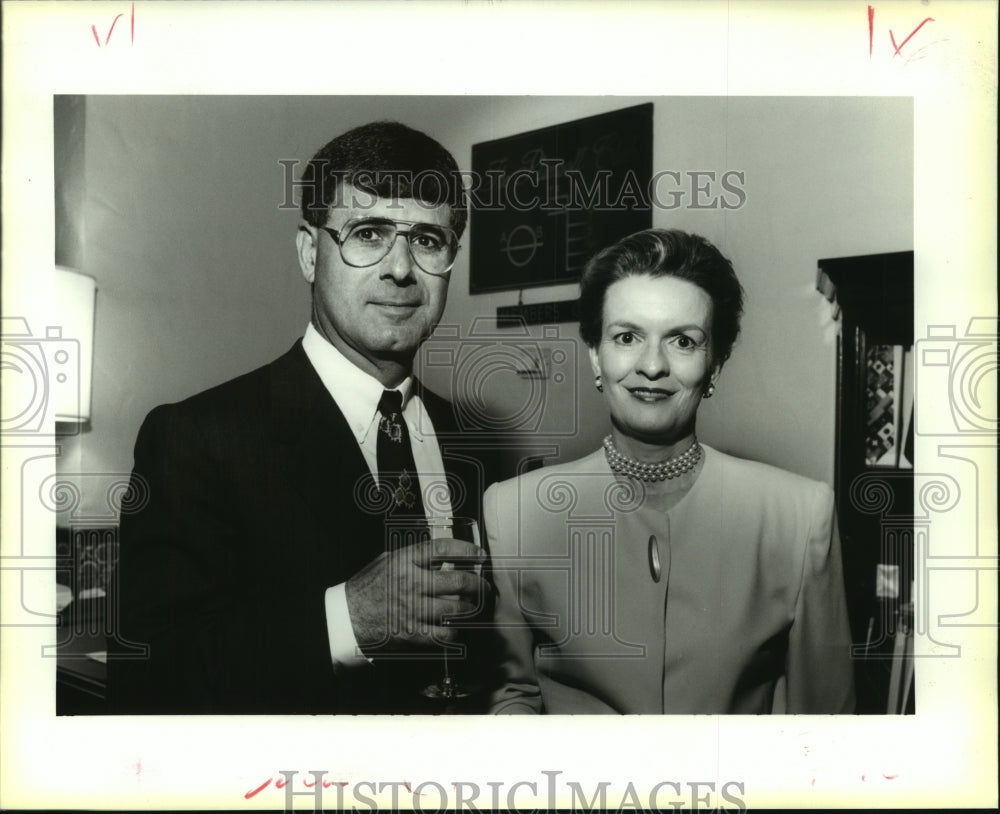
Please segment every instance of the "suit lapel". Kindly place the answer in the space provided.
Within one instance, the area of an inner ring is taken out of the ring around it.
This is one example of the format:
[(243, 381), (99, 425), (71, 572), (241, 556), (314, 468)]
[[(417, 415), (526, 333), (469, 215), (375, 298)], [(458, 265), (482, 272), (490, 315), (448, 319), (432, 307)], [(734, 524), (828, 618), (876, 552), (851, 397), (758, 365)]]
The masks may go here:
[[(300, 342), (270, 366), (270, 427), (279, 465), (288, 468), (284, 475), (324, 533), (320, 535), (325, 541), (346, 540), (336, 547), (337, 570), (348, 577), (384, 550), (384, 523), (371, 473), (349, 424), (310, 363)], [(486, 476), (476, 454), (459, 437), (451, 404), (427, 389), (417, 380), (414, 385), (433, 423), (446, 472), (453, 513), (480, 519), (480, 504)]]
[(336, 545), (334, 557), (342, 578), (350, 576), (382, 551), (382, 516), (374, 506), (374, 481), (350, 426), (318, 376), (299, 343), (271, 366), (271, 427), (273, 440), (283, 452), (278, 457), (288, 468), (286, 479), (298, 493), (306, 509), (314, 517), (324, 544)]

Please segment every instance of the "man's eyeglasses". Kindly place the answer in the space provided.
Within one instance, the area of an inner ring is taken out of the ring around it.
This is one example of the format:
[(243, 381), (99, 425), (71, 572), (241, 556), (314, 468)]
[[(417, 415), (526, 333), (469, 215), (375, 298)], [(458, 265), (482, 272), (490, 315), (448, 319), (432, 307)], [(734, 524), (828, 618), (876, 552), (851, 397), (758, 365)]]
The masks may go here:
[(320, 227), (329, 234), (339, 248), (341, 257), (345, 264), (359, 268), (369, 267), (378, 263), (387, 256), (392, 249), (398, 236), (403, 234), (411, 258), (422, 271), (434, 275), (446, 275), (453, 266), (459, 249), (458, 236), (452, 229), (432, 224), (382, 218), (363, 218), (349, 221), (339, 230), (327, 227)]

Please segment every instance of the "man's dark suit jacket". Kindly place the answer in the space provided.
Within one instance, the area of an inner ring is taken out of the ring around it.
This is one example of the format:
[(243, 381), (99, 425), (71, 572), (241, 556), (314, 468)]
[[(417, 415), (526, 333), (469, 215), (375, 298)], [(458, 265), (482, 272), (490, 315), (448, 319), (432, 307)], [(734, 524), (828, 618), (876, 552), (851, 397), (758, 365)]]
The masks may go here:
[[(353, 433), (299, 343), (271, 364), (181, 402), (155, 408), (146, 418), (136, 442), (133, 481), (120, 519), (120, 626), (109, 648), (109, 706), (114, 713), (254, 714), (431, 712), (418, 691), (425, 681), (441, 677), (441, 661), (386, 660), (376, 657), (374, 665), (335, 671), (329, 653), (324, 600), (326, 588), (347, 580), (384, 550), (385, 516), (363, 508), (358, 488), (371, 474)], [(454, 513), (479, 518), (479, 500), (487, 483), (478, 462), (441, 444)], [(456, 430), (450, 403), (417, 385), (440, 440)], [(148, 645), (148, 658), (127, 657), (139, 644)]]

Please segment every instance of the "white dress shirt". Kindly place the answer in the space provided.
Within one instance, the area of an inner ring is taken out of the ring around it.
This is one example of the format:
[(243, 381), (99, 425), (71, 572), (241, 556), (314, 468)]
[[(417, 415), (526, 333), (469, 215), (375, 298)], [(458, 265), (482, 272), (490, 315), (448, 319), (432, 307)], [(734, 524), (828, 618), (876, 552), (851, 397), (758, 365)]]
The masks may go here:
[[(303, 337), (303, 349), (326, 388), (347, 420), (372, 474), (377, 478), (377, 429), (380, 416), (376, 408), (385, 388), (379, 381), (351, 363), (340, 351), (322, 337), (310, 322)], [(447, 494), (444, 466), (433, 425), (421, 399), (413, 391), (413, 377), (409, 376), (396, 389), (401, 393), (403, 401), (402, 415), (408, 429), (420, 486), (423, 494)], [(337, 667), (352, 666), (369, 663), (358, 646), (350, 620), (346, 598), (345, 582), (327, 589), (325, 596), (326, 615), (331, 658)], [(439, 507), (437, 513), (450, 513), (450, 507)]]

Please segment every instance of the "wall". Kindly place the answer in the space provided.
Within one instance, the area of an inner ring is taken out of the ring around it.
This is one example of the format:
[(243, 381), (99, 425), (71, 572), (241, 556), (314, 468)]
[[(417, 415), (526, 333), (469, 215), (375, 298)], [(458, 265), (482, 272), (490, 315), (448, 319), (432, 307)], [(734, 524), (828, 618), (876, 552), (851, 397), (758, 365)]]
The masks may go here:
[[(732, 260), (748, 294), (741, 340), (724, 370), (716, 396), (699, 410), (699, 437), (722, 449), (832, 483), (834, 460), (835, 380), (835, 331), (826, 302), (814, 289), (817, 259), (913, 248), (913, 120), (911, 100), (903, 98), (518, 97), (480, 100), (475, 114), (453, 118), (448, 130), (435, 130), (449, 143), (467, 145), (647, 101), (654, 101), (654, 170), (745, 172), (746, 204), (738, 210), (693, 209), (690, 193), (676, 210), (654, 209), (653, 226), (680, 228), (707, 236)], [(557, 438), (561, 459), (572, 459), (595, 449), (607, 430), (606, 410), (593, 387), (590, 366), (581, 352), (575, 408), (566, 398), (552, 407), (557, 414), (580, 416), (580, 431), (574, 438)], [(447, 318), (461, 324), (517, 301), (517, 292), (466, 297), (468, 269), (459, 261)], [(574, 298), (574, 286), (525, 290), (525, 303)], [(509, 399), (525, 392), (525, 386), (508, 377)], [(468, 167), (472, 152), (468, 147), (458, 161)], [(576, 337), (573, 326), (563, 326), (563, 331)]]
[[(308, 320), (308, 291), (293, 256), (297, 211), (281, 207), (286, 195), (281, 159), (306, 159), (332, 135), (373, 118), (395, 118), (433, 134), (468, 168), (477, 142), (647, 101), (654, 101), (654, 168), (680, 171), (743, 171), (746, 202), (739, 210), (692, 210), (690, 196), (677, 210), (654, 210), (654, 225), (693, 230), (711, 239), (732, 259), (748, 294), (743, 336), (723, 373), (717, 394), (699, 413), (699, 437), (720, 448), (832, 482), (835, 393), (835, 332), (825, 300), (814, 290), (817, 258), (910, 249), (913, 244), (913, 106), (907, 98), (341, 97), (91, 97), (86, 100), (83, 270), (99, 280), (93, 416), (91, 431), (66, 442), (61, 474), (128, 472), (136, 432), (145, 413), (158, 403), (179, 399), (270, 360), (291, 345)], [(545, 432), (533, 440), (552, 442), (559, 460), (593, 450), (607, 429), (606, 414), (582, 349), (578, 350), (576, 380), (545, 389)], [(444, 321), (466, 335), (475, 320), (517, 300), (517, 291), (469, 296), (467, 254), (456, 264)], [(483, 387), (502, 414), (540, 387), (499, 369)], [(574, 286), (525, 290), (525, 303), (573, 298)], [(450, 396), (456, 388), (446, 367), (422, 367), (430, 385)], [(104, 504), (97, 485), (85, 489), (84, 503)], [(562, 325), (560, 339), (575, 339), (575, 326)], [(578, 427), (572, 436), (558, 434), (575, 416)]]

